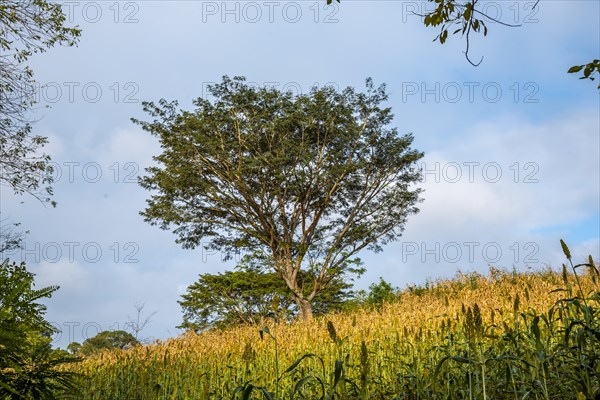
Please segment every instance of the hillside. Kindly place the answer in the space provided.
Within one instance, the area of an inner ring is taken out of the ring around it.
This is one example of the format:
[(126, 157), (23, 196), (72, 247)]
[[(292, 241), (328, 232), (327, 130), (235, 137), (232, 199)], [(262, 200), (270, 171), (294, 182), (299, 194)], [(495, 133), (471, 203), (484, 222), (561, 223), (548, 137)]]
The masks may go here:
[(261, 336), (258, 326), (246, 326), (222, 331), (216, 330), (198, 334), (190, 333), (163, 343), (100, 355), (85, 361), (75, 368), (84, 374), (82, 399), (211, 399), (231, 398), (238, 387), (237, 398), (252, 394), (253, 398), (292, 398), (379, 399), (593, 399), (599, 392), (600, 326), (598, 276), (594, 269), (578, 269), (579, 283), (575, 275), (548, 270), (528, 273), (513, 273), (491, 268), (488, 275), (460, 274), (449, 280), (441, 280), (420, 288), (408, 288), (400, 293), (396, 300), (377, 309), (364, 308), (351, 313), (331, 315), (308, 322), (280, 323), (268, 322)]

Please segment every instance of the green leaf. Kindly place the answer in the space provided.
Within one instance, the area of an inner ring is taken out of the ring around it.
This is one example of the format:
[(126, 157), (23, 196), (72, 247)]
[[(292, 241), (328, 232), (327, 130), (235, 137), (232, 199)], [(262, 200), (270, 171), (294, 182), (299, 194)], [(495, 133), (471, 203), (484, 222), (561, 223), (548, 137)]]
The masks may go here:
[(584, 68), (584, 65), (579, 65), (577, 66), (571, 66), (573, 67), (569, 68), (568, 73), (574, 73), (578, 72)]
[(285, 370), (284, 373), (290, 372), (298, 366), (303, 359), (310, 357), (318, 357), (317, 355), (313, 353), (309, 353), (304, 355), (293, 362), (288, 369)]
[(476, 364), (480, 363), (478, 361), (463, 357), (459, 356), (451, 356), (450, 358), (455, 361), (462, 363), (469, 363)]
[(274, 400), (274, 397), (268, 391), (265, 387), (262, 387), (260, 388), (264, 396), (267, 400)]
[(242, 396), (242, 400), (246, 400), (250, 399), (251, 392), (253, 391), (254, 387), (252, 384), (248, 384), (245, 388), (243, 393)]
[(448, 31), (446, 30), (444, 30), (440, 35), (440, 43), (443, 44), (444, 44), (446, 40), (448, 35)]
[(237, 394), (243, 392), (245, 388), (244, 386), (238, 386), (233, 390), (231, 400), (234, 400)]
[(469, 21), (471, 18), (472, 12), (470, 7), (468, 5), (466, 8), (463, 16), (465, 21)]
[(433, 375), (433, 379), (436, 380), (441, 368), (445, 361), (446, 361), (451, 357), (449, 356), (445, 356), (439, 361), (436, 367)]
[(532, 320), (531, 330), (534, 336), (535, 340), (536, 347), (537, 351), (542, 350), (543, 347), (540, 338), (539, 320), (539, 316), (537, 316)]
[(333, 387), (335, 387), (339, 381), (342, 375), (343, 369), (343, 361), (341, 360), (336, 360), (335, 364), (334, 377), (334, 382)]

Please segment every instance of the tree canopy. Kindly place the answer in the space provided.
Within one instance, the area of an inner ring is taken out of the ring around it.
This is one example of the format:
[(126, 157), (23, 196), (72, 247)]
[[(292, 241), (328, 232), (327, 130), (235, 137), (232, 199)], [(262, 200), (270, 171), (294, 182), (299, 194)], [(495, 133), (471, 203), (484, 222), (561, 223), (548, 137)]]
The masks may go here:
[[(411, 148), (412, 134), (400, 135), (396, 128), (389, 127), (393, 118), (392, 110), (381, 105), (387, 98), (384, 84), (376, 88), (369, 78), (366, 94), (349, 87), (340, 92), (331, 87), (315, 88), (308, 94), (295, 95), (272, 88), (257, 88), (246, 84), (244, 77), (224, 78), (222, 83), (209, 86), (214, 102), (200, 98), (195, 101), (195, 111), (177, 111), (177, 102), (142, 103), (154, 121), (132, 120), (159, 139), (164, 152), (154, 158), (160, 165), (148, 168), (139, 183), (153, 193), (142, 214), (147, 222), (168, 229), (173, 228), (184, 248), (203, 246), (227, 252), (242, 248), (269, 254), (274, 270), (290, 290), (303, 318), (312, 318), (312, 303), (316, 296), (338, 277), (359, 272), (355, 255), (363, 249), (378, 251), (386, 244), (399, 238), (409, 215), (416, 213), (421, 190), (414, 187), (422, 175), (416, 164), (423, 154)], [(298, 280), (302, 270), (311, 275), (312, 280)]]
[[(288, 318), (294, 316), (297, 312), (293, 296), (285, 283), (276, 272), (265, 271), (247, 264), (242, 264), (234, 271), (227, 271), (217, 274), (200, 274), (198, 281), (189, 286), (179, 303), (183, 310), (184, 322), (178, 327), (198, 331), (213, 327), (225, 327), (240, 324), (259, 324), (269, 317), (279, 317)], [(352, 285), (339, 278), (330, 283), (313, 301), (313, 313), (318, 314), (344, 309), (344, 302), (353, 296), (350, 290)], [(298, 279), (313, 278), (303, 270)], [(273, 310), (273, 302), (277, 303), (278, 310)]]
[(386, 281), (381, 277), (379, 283), (372, 283), (369, 287), (369, 293), (366, 299), (366, 303), (372, 305), (382, 305), (384, 302), (393, 300), (393, 299), (397, 298), (398, 289), (393, 287), (390, 283)]
[(83, 355), (88, 356), (100, 351), (104, 350), (121, 349), (125, 349), (139, 344), (138, 340), (130, 333), (122, 330), (118, 330), (114, 331), (103, 331), (91, 338), (86, 339), (80, 347), (77, 343), (70, 344), (70, 350)]

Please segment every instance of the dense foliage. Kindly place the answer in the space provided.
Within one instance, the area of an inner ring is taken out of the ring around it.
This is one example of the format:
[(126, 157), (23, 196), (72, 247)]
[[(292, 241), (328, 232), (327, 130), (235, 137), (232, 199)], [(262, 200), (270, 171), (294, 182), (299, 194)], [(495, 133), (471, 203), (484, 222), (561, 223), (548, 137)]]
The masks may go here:
[[(269, 317), (277, 317), (286, 320), (296, 315), (297, 311), (293, 296), (285, 283), (276, 273), (262, 270), (241, 264), (237, 270), (216, 274), (201, 274), (196, 282), (189, 286), (179, 303), (183, 310), (184, 320), (180, 328), (190, 329), (195, 331), (199, 331), (212, 327), (223, 327), (244, 324), (252, 324), (256, 325), (262, 323)], [(326, 289), (320, 292), (313, 302), (313, 312), (318, 315), (343, 309), (352, 297), (351, 284), (338, 278), (330, 283)], [(309, 274), (301, 273), (297, 279), (312, 279)], [(278, 303), (278, 315), (274, 315), (272, 308), (274, 302)]]
[(74, 353), (88, 356), (104, 350), (123, 349), (127, 349), (140, 344), (136, 338), (131, 333), (121, 330), (114, 331), (103, 331), (92, 337), (85, 340), (81, 346), (77, 346), (77, 343), (70, 344), (71, 349)]
[(28, 271), (23, 263), (19, 264), (5, 260), (0, 265), (0, 399), (54, 399), (60, 394), (74, 392), (73, 379), (75, 375), (71, 372), (59, 371), (56, 367), (62, 364), (79, 360), (66, 355), (62, 352), (51, 350), (51, 335), (56, 330), (44, 318), (45, 306), (37, 302), (41, 299), (48, 298), (59, 288), (54, 286), (34, 290), (34, 275)]

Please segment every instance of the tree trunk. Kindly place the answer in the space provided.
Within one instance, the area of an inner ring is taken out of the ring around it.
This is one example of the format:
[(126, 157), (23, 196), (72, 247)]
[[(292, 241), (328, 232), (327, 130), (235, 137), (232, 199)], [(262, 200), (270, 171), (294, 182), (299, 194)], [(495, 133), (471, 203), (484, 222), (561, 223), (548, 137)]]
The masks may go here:
[(300, 312), (300, 316), (302, 320), (309, 320), (313, 318), (313, 315), (311, 302), (305, 299), (297, 297), (295, 297), (295, 300), (298, 306)]
[(279, 259), (276, 251), (273, 251), (273, 258), (275, 261), (276, 271), (278, 271), (288, 287), (293, 294), (296, 303), (300, 313), (299, 315), (302, 320), (309, 320), (313, 318), (312, 306), (311, 302), (314, 297), (314, 294), (307, 299), (302, 296), (302, 288), (297, 279), (298, 270), (295, 270), (292, 265), (292, 261), (288, 258), (283, 257)]

